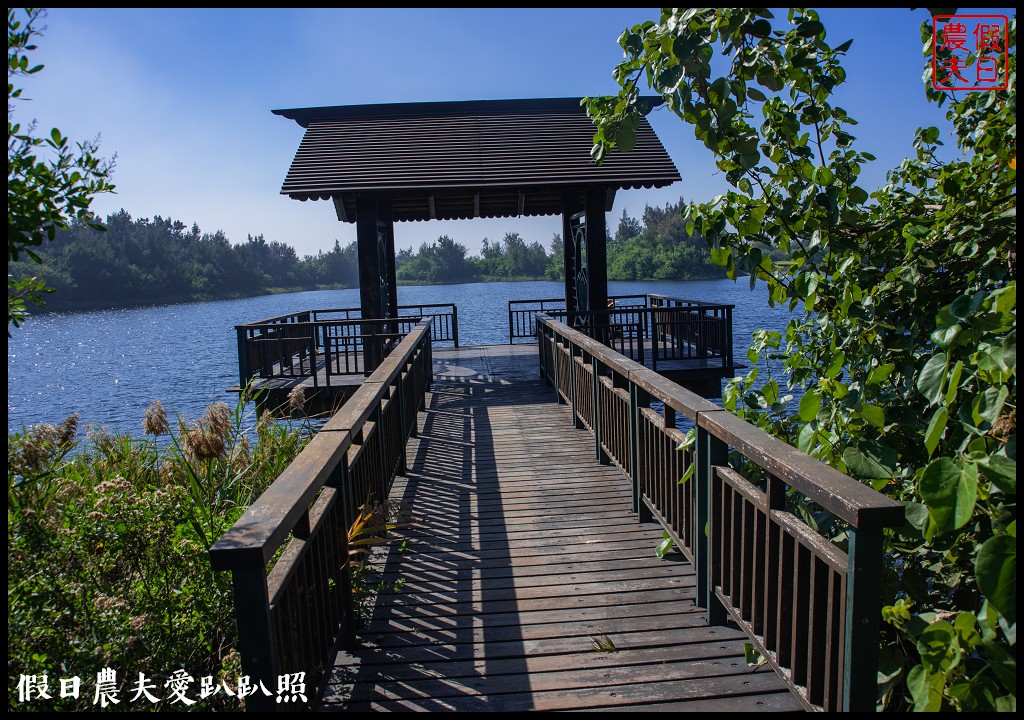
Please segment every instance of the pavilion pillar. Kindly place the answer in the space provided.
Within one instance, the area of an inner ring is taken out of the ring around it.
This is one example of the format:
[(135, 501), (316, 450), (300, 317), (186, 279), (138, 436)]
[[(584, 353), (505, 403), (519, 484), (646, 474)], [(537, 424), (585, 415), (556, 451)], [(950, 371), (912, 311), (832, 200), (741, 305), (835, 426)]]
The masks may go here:
[(384, 251), (384, 257), (386, 268), (385, 278), (387, 283), (386, 294), (387, 317), (394, 318), (398, 316), (398, 308), (396, 268), (394, 226), (391, 198), (378, 198), (377, 205), (378, 225), (386, 234), (386, 241)]
[(595, 314), (592, 318), (593, 336), (605, 342), (604, 336), (608, 323), (608, 315), (604, 314), (608, 308), (607, 236), (605, 210), (606, 189), (601, 187), (587, 190), (585, 203), (586, 221), (586, 237), (588, 309)]
[[(386, 318), (388, 313), (387, 232), (388, 223), (379, 222), (377, 199), (371, 196), (359, 196), (356, 203), (356, 227), (359, 270), (361, 318), (365, 320)], [(378, 324), (366, 323), (361, 329), (364, 366), (364, 371), (368, 374), (378, 367), (383, 360), (383, 339), (375, 337), (385, 329)]]
[[(580, 191), (567, 190), (562, 193), (563, 247), (564, 281), (566, 310), (570, 312), (586, 311), (586, 297), (585, 286), (586, 278), (586, 270), (583, 234), (585, 234), (585, 226), (581, 227), (578, 216), (585, 210)], [(576, 326), (575, 319), (571, 315), (567, 319), (570, 326)], [(581, 280), (585, 287), (580, 287)]]

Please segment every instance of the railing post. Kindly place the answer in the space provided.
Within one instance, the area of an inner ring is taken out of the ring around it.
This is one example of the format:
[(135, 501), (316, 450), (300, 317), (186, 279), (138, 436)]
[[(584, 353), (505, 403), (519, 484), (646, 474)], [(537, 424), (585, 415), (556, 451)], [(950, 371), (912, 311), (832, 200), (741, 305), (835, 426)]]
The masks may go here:
[(459, 349), (458, 313), (458, 307), (453, 302), (452, 307), (452, 330), (454, 347)]
[(407, 456), (406, 415), (403, 375), (405, 371), (401, 368), (397, 374), (396, 383), (391, 400), (393, 402), (398, 402), (398, 408), (400, 432), (399, 447), (400, 454), (399, 465), (397, 475), (407, 476)]
[(324, 485), (337, 489), (339, 496), (341, 524), (340, 531), (343, 535), (341, 545), (341, 564), (340, 571), (341, 587), (338, 596), (341, 607), (338, 642), (341, 649), (352, 650), (358, 646), (355, 610), (353, 603), (350, 570), (347, 562), (348, 556), (348, 532), (357, 511), (348, 472), (348, 455), (346, 451)]
[(539, 370), (541, 379), (547, 381), (545, 369), (545, 345), (546, 339), (544, 335), (542, 324), (537, 323), (535, 327), (535, 336), (537, 341), (539, 366)]
[(603, 465), (609, 465), (611, 461), (609, 457), (602, 447), (600, 394), (600, 377), (603, 373), (605, 368), (595, 355), (591, 355), (593, 405), (592, 406), (592, 423), (595, 440), (595, 445), (596, 457), (599, 463)]
[[(239, 649), (243, 673), (249, 676), (253, 685), (258, 685), (261, 681), (272, 693), (276, 687), (278, 675), (275, 646), (272, 630), (266, 572), (264, 566), (233, 568), (232, 579), (237, 625), (239, 629)], [(274, 712), (279, 708), (273, 696), (269, 697), (261, 692), (255, 692), (246, 699), (246, 712)]]
[(578, 412), (578, 403), (576, 395), (577, 386), (576, 379), (576, 366), (575, 359), (576, 357), (575, 348), (571, 341), (566, 340), (567, 344), (569, 365), (568, 389), (566, 401), (570, 406), (572, 414), (573, 424), (573, 428), (580, 429), (584, 427), (582, 420)]
[(728, 352), (722, 355), (726, 355), (725, 361), (730, 368), (734, 366), (733, 347), (733, 338), (732, 307), (726, 307), (726, 326), (725, 330), (726, 334), (725, 343)]
[(696, 603), (707, 610), (707, 618), (710, 625), (725, 624), (726, 612), (719, 601), (713, 596), (711, 559), (712, 535), (714, 531), (712, 513), (712, 467), (726, 465), (728, 458), (728, 449), (725, 443), (700, 426), (699, 420), (702, 413), (698, 413), (697, 439), (695, 449), (695, 512), (693, 532), (696, 582)]
[(314, 388), (318, 387), (317, 352), (317, 334), (318, 326), (312, 323), (309, 325), (310, 331), (310, 370), (312, 377), (312, 383)]
[(380, 489), (377, 498), (377, 502), (385, 502), (389, 494), (389, 481), (390, 469), (386, 460), (386, 445), (383, 418), (383, 413), (380, 400), (378, 400), (374, 409), (368, 418), (374, 423), (374, 432), (376, 445), (380, 460), (379, 466), (380, 472)]
[(848, 527), (848, 558), (846, 600), (846, 617), (844, 651), (843, 712), (874, 712), (876, 707), (879, 623), (881, 611), (879, 599), (881, 595), (881, 570), (883, 555), (883, 529), (879, 526), (863, 522), (859, 528)]
[(239, 367), (239, 383), (240, 391), (244, 392), (251, 376), (248, 348), (248, 344), (247, 331), (244, 327), (236, 326), (238, 363)]
[(508, 316), (509, 338), (509, 345), (513, 344), (514, 326), (512, 305), (511, 307), (511, 300), (508, 305)]
[(637, 513), (641, 523), (651, 522), (653, 517), (650, 510), (642, 500), (641, 473), (641, 466), (642, 461), (640, 449), (640, 428), (642, 409), (650, 407), (650, 395), (630, 379), (629, 383), (630, 401), (630, 449), (631, 457), (630, 462), (633, 497), (633, 511)]
[(652, 370), (657, 371), (658, 349), (658, 318), (655, 310), (651, 315), (650, 320), (650, 332), (652, 343), (651, 356), (652, 354)]

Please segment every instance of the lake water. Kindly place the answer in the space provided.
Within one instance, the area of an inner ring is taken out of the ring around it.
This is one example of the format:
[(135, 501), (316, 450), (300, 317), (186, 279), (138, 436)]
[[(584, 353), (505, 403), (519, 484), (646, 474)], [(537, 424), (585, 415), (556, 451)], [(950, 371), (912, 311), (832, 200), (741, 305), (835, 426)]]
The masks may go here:
[[(195, 419), (211, 402), (224, 401), (232, 405), (237, 397), (225, 391), (238, 383), (235, 325), (277, 315), (310, 309), (359, 306), (358, 289), (281, 294), (242, 299), (87, 312), (37, 315), (13, 332), (8, 341), (8, 433), (39, 423), (58, 423), (73, 412), (80, 412), (82, 422), (139, 434), (143, 415), (151, 400), (159, 399), (168, 410)], [(559, 297), (564, 293), (562, 282), (539, 281), (431, 286), (403, 286), (398, 289), (399, 304), (453, 303), (457, 304), (461, 346), (508, 343), (507, 301)], [(609, 282), (609, 295), (660, 293), (689, 299), (734, 304), (734, 350), (736, 363), (744, 363), (752, 332), (759, 327), (782, 330), (789, 316), (784, 309), (768, 307), (766, 289), (761, 283), (751, 292), (746, 279), (649, 283)]]

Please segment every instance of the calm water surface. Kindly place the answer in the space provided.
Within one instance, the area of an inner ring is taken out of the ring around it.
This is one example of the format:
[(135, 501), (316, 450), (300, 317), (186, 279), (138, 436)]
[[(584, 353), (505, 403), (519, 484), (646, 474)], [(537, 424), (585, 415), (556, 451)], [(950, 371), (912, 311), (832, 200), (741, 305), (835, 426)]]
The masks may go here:
[[(339, 307), (359, 307), (358, 289), (281, 294), (234, 300), (88, 312), (32, 316), (8, 341), (8, 433), (39, 423), (58, 423), (73, 412), (81, 413), (81, 421), (138, 434), (146, 407), (157, 398), (169, 409), (194, 419), (212, 402), (223, 401), (233, 404), (236, 396), (225, 391), (238, 382), (235, 325), (300, 310)], [(507, 302), (511, 300), (561, 297), (564, 292), (562, 282), (529, 282), (399, 287), (399, 304), (454, 303), (459, 307), (460, 345), (503, 344), (508, 342)], [(744, 363), (752, 331), (760, 327), (782, 330), (789, 313), (768, 307), (766, 288), (762, 285), (749, 292), (747, 281), (716, 280), (654, 283), (609, 282), (609, 295), (660, 293), (691, 299), (734, 304), (734, 342), (736, 363)]]

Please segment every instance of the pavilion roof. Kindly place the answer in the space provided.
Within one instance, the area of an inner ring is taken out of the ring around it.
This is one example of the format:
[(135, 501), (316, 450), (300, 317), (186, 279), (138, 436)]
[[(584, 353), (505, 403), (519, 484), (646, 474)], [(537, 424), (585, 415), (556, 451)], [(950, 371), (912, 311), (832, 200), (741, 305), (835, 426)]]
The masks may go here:
[[(678, 171), (646, 119), (639, 125), (636, 147), (630, 152), (610, 152), (600, 167), (590, 157), (595, 128), (577, 98), (475, 101), (360, 105), (274, 110), (275, 114), (294, 120), (306, 130), (280, 192), (298, 200), (333, 199), (340, 220), (355, 221), (355, 197), (366, 193), (391, 197), (393, 220), (459, 219), (562, 214), (562, 193), (604, 187), (609, 211), (617, 188), (663, 187), (681, 179)], [(646, 98), (654, 105), (662, 98)]]

